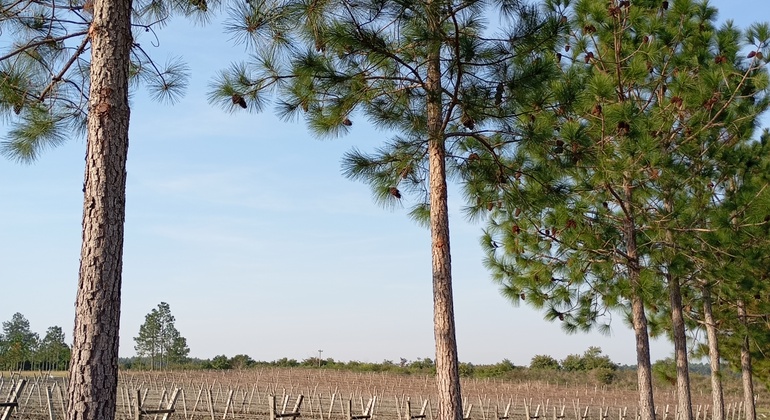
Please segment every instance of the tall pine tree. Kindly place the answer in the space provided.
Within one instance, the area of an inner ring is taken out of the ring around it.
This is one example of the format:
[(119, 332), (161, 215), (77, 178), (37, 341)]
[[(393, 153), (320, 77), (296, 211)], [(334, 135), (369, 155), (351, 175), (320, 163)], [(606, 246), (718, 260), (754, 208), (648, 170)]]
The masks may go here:
[[(278, 113), (287, 118), (301, 116), (318, 135), (344, 134), (359, 118), (371, 121), (377, 127), (397, 135), (372, 155), (355, 149), (344, 158), (345, 175), (371, 184), (376, 200), (390, 205), (417, 196), (410, 214), (430, 227), (431, 234), (436, 362), (440, 419), (461, 420), (462, 413), (452, 291), (447, 185), (447, 178), (454, 173), (461, 175), (480, 160), (481, 154), (492, 156), (504, 143), (515, 140), (511, 122), (519, 116), (521, 100), (539, 97), (540, 81), (549, 78), (555, 70), (554, 63), (541, 57), (556, 37), (560, 19), (543, 19), (536, 9), (516, 0), (498, 2), (493, 9), (488, 2), (443, 0), (412, 1), (352, 0), (315, 0), (279, 2), (252, 1), (237, 6), (231, 14), (230, 29), (241, 39), (257, 46), (256, 59), (224, 70), (211, 93), (212, 101), (219, 102), (229, 109), (248, 108), (259, 110), (272, 93), (278, 98)], [(484, 16), (496, 13), (508, 17), (497, 32), (489, 28)], [(259, 49), (265, 39), (271, 40), (273, 48)], [(496, 178), (502, 170), (490, 174)]]
[[(206, 0), (177, 1), (139, 0), (54, 0), (47, 2), (23, 0), (0, 2), (0, 31), (4, 36), (0, 58), (0, 115), (11, 124), (7, 136), (0, 144), (0, 152), (11, 159), (24, 162), (34, 161), (45, 148), (58, 145), (69, 138), (85, 134), (87, 139), (84, 183), (83, 232), (68, 393), (68, 418), (72, 420), (109, 420), (114, 418), (116, 405), (120, 309), (125, 208), (125, 189), (129, 118), (129, 81), (143, 79), (159, 99), (173, 99), (184, 86), (184, 66), (173, 63), (166, 68), (155, 65), (137, 40), (146, 32), (152, 33), (169, 19), (172, 13), (203, 16), (208, 8)], [(13, 37), (13, 42), (5, 42), (6, 33)]]
[[(487, 264), (514, 303), (523, 300), (546, 311), (546, 319), (559, 319), (570, 332), (596, 327), (607, 330), (613, 309), (625, 312), (635, 334), (641, 419), (651, 420), (655, 418), (649, 349), (649, 316), (667, 307), (671, 318), (678, 373), (678, 397), (683, 418), (692, 418), (681, 286), (694, 270), (687, 257), (687, 238), (706, 224), (699, 209), (721, 186), (720, 160), (724, 151), (750, 139), (758, 113), (767, 108), (767, 76), (764, 70), (767, 38), (759, 36), (752, 39), (754, 53), (748, 58), (739, 54), (744, 44), (740, 32), (729, 24), (715, 29), (716, 10), (706, 3), (689, 0), (662, 1), (584, 0), (566, 2), (553, 0), (546, 3), (553, 9), (568, 7), (571, 29), (551, 58), (561, 63), (562, 77), (552, 87), (551, 105), (521, 123), (522, 141), (510, 149), (511, 187), (487, 186), (482, 178), (470, 186), (480, 203), (498, 200), (504, 205), (493, 209), (484, 243), (488, 252)], [(485, 207), (477, 206), (470, 211), (484, 215)]]

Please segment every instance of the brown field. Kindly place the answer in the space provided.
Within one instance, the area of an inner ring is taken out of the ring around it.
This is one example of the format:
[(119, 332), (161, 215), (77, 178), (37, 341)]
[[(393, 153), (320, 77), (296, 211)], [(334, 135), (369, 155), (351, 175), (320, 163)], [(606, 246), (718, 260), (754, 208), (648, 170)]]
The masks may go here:
[[(435, 384), (432, 376), (355, 372), (298, 368), (257, 368), (243, 370), (215, 371), (143, 372), (122, 372), (119, 380), (118, 419), (135, 419), (137, 392), (141, 393), (143, 409), (165, 408), (174, 389), (180, 390), (171, 419), (269, 419), (269, 395), (276, 395), (277, 412), (291, 412), (299, 394), (304, 396), (299, 419), (346, 420), (348, 401), (352, 407), (352, 416), (360, 415), (375, 396), (372, 420), (397, 420), (406, 418), (406, 401), (410, 402), (413, 416), (418, 414), (425, 405), (425, 420), (434, 420), (436, 411)], [(599, 385), (589, 373), (539, 372), (523, 370), (504, 379), (463, 379), (462, 386), (465, 413), (471, 420), (498, 420), (507, 411), (511, 420), (634, 420), (638, 398), (635, 389), (635, 372), (622, 371), (612, 385)], [(26, 376), (27, 382), (11, 419), (49, 419), (51, 409), (56, 419), (63, 419), (66, 382), (64, 375), (38, 373)], [(656, 405), (659, 419), (674, 419), (676, 407), (674, 389), (671, 385), (661, 384), (656, 389)], [(707, 378), (698, 376), (693, 379), (693, 401), (699, 420), (707, 418), (710, 401)], [(736, 381), (730, 380), (727, 388), (728, 420), (742, 419), (741, 395)], [(20, 378), (19, 373), (0, 373), (0, 401), (7, 398), (14, 382)], [(766, 418), (768, 398), (763, 388), (757, 398), (760, 419)], [(144, 415), (144, 419), (160, 419), (162, 415)]]

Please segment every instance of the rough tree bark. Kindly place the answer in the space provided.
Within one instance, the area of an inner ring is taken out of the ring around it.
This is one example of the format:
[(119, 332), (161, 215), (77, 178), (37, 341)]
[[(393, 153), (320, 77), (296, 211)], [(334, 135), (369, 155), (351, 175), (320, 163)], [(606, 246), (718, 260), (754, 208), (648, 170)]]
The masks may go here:
[(686, 330), (683, 312), (681, 290), (681, 286), (678, 278), (669, 274), (667, 278), (672, 315), (672, 324), (677, 376), (677, 399), (678, 403), (677, 414), (677, 420), (693, 420), (692, 404), (690, 387), (689, 368), (689, 363), (687, 353), (687, 343)]
[[(426, 84), (427, 98), (426, 111), (428, 135), (430, 214), (434, 308), (434, 333), (436, 352), (436, 379), (438, 390), (439, 420), (462, 420), (462, 408), (453, 304), (450, 247), (446, 169), (445, 165), (446, 153), (442, 124), (442, 97), (440, 55), (440, 38), (436, 37), (427, 58), (427, 77)], [(439, 0), (426, 2), (428, 32), (434, 34), (440, 33)]]
[(132, 40), (130, 29), (131, 0), (93, 0), (93, 19), (89, 32), (91, 47), (90, 90), (84, 194), (82, 246), (68, 393), (68, 419), (73, 420), (111, 420), (115, 418), (117, 381), (122, 259), (125, 212), (125, 192), (129, 118), (128, 92), (129, 56)]
[(720, 355), (718, 344), (718, 339), (715, 321), (713, 315), (712, 303), (709, 285), (702, 284), (702, 290), (704, 317), (708, 341), (710, 369), (711, 371), (711, 384), (713, 405), (712, 416), (712, 420), (724, 420), (725, 416), (723, 389), (721, 378)]
[(655, 420), (654, 402), (648, 328), (641, 288), (640, 269), (636, 236), (636, 226), (631, 207), (633, 196), (633, 186), (628, 176), (624, 183), (624, 204), (626, 216), (624, 223), (626, 242), (627, 266), (629, 278), (631, 285), (631, 294), (632, 324), (635, 336), (637, 361), (637, 373), (639, 396), (640, 420)]
[(744, 398), (745, 416), (745, 420), (756, 420), (756, 416), (754, 396), (754, 388), (753, 383), (751, 358), (749, 345), (748, 324), (748, 319), (745, 302), (741, 299), (737, 302), (739, 318), (745, 329), (740, 358), (741, 366), (741, 372)]

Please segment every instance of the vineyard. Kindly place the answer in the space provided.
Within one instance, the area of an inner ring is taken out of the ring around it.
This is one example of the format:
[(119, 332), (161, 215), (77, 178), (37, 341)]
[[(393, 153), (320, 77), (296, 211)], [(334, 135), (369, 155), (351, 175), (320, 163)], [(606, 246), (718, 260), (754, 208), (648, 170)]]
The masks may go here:
[[(169, 419), (249, 419), (366, 420), (433, 420), (436, 415), (435, 385), (433, 376), (351, 372), (315, 369), (261, 368), (245, 370), (160, 372), (120, 372), (117, 399), (119, 419), (161, 419), (169, 408), (174, 407)], [(496, 379), (467, 379), (462, 382), (465, 419), (477, 420), (635, 420), (638, 395), (629, 382), (610, 385), (588, 384), (576, 385), (556, 380), (516, 380)], [(26, 382), (16, 398), (17, 406), (11, 412), (10, 419), (64, 419), (67, 381), (65, 377), (45, 374), (22, 376), (18, 373), (6, 373), (0, 376), (0, 403), (9, 399), (21, 380)], [(659, 420), (674, 419), (676, 410), (674, 388), (659, 387), (655, 395)], [(698, 420), (709, 418), (710, 395), (705, 387), (694, 387), (693, 402)], [(742, 419), (741, 396), (732, 389), (726, 396), (728, 406), (727, 420)], [(757, 397), (759, 407), (766, 403), (764, 394)]]

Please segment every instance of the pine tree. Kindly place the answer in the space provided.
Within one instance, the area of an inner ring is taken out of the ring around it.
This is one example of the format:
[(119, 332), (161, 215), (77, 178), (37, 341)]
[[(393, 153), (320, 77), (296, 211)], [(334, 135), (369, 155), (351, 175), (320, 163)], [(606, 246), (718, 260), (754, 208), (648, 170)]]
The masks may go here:
[(2, 335), (0, 335), (0, 361), (3, 361), (6, 369), (16, 370), (19, 369), (31, 369), (31, 365), (34, 353), (37, 349), (39, 340), (38, 334), (31, 331), (29, 322), (23, 314), (19, 313), (15, 313), (10, 321), (2, 322)]
[(704, 308), (714, 302), (712, 311), (714, 320), (706, 324), (710, 340), (714, 335), (714, 345), (710, 341), (707, 351), (719, 355), (729, 362), (743, 376), (745, 413), (747, 419), (756, 419), (753, 383), (753, 376), (762, 374), (764, 370), (753, 367), (753, 360), (762, 360), (770, 342), (770, 329), (767, 322), (767, 314), (770, 310), (766, 296), (770, 292), (766, 279), (770, 277), (768, 267), (770, 251), (768, 236), (770, 220), (766, 211), (770, 205), (770, 171), (770, 147), (766, 133), (762, 139), (732, 150), (729, 156), (735, 170), (726, 178), (725, 187), (709, 215), (713, 221), (712, 228), (700, 235), (705, 248), (700, 258), (704, 263), (700, 275), (708, 285), (708, 301), (703, 303)]
[(145, 321), (140, 327), (138, 336), (134, 338), (136, 344), (135, 349), (139, 357), (149, 357), (149, 365), (151, 369), (168, 367), (170, 364), (180, 362), (190, 353), (184, 338), (175, 327), (175, 318), (171, 313), (169, 303), (162, 302), (145, 316)]
[[(211, 94), (212, 101), (222, 103), (227, 109), (250, 108), (259, 111), (272, 93), (278, 98), (278, 113), (287, 119), (302, 116), (314, 132), (323, 135), (345, 134), (359, 117), (368, 119), (377, 127), (397, 135), (372, 155), (355, 149), (345, 156), (343, 165), (346, 176), (370, 183), (377, 201), (394, 206), (416, 196), (411, 215), (431, 228), (436, 366), (439, 400), (439, 419), (461, 420), (462, 413), (452, 291), (448, 213), (447, 178), (454, 173), (461, 175), (478, 161), (483, 150), (491, 161), (499, 147), (514, 138), (511, 121), (519, 117), (520, 101), (538, 98), (542, 80), (550, 78), (556, 67), (540, 55), (555, 38), (560, 19), (545, 19), (535, 8), (515, 0), (499, 2), (494, 12), (487, 2), (438, 0), (389, 2), (378, 0), (318, 0), (278, 2), (251, 1), (234, 9), (230, 29), (243, 40), (259, 47), (264, 39), (272, 40), (272, 49), (257, 49), (255, 61), (235, 65), (221, 74)], [(509, 17), (497, 32), (488, 27), (484, 15), (496, 13)], [(496, 178), (500, 170), (489, 173)]]
[(34, 161), (45, 148), (55, 146), (69, 138), (85, 134), (87, 139), (84, 184), (83, 234), (68, 394), (68, 418), (72, 420), (109, 420), (114, 418), (116, 403), (121, 280), (125, 209), (125, 184), (129, 118), (129, 80), (145, 81), (160, 100), (172, 100), (184, 86), (184, 66), (173, 62), (166, 68), (156, 67), (138, 41), (141, 31), (152, 33), (169, 19), (172, 13), (203, 16), (208, 8), (206, 0), (174, 1), (140, 0), (133, 4), (131, 0), (55, 0), (44, 2), (21, 0), (0, 3), (0, 32), (13, 35), (13, 42), (4, 43), (0, 58), (0, 115), (11, 124), (7, 139), (0, 144), (0, 152), (11, 159), (24, 162)]
[[(701, 210), (724, 185), (725, 175), (720, 170), (724, 152), (750, 139), (758, 114), (767, 108), (765, 60), (768, 39), (760, 29), (748, 32), (754, 53), (747, 58), (738, 54), (743, 46), (740, 32), (729, 23), (717, 30), (714, 26), (716, 10), (704, 3), (689, 0), (663, 1), (627, 1), (579, 0), (569, 5), (571, 31), (552, 56), (562, 64), (562, 78), (553, 84), (549, 106), (521, 125), (522, 139), (510, 152), (513, 184), (504, 190), (481, 179), (469, 188), (482, 202), (498, 200), (504, 205), (493, 210), (484, 242), (488, 252), (487, 263), (505, 292), (516, 304), (521, 300), (546, 311), (546, 320), (560, 319), (569, 332), (597, 327), (607, 331), (613, 310), (625, 311), (635, 333), (641, 419), (655, 419), (648, 343), (651, 317), (664, 308), (669, 309), (677, 356), (679, 404), (686, 419), (691, 417), (682, 293), (683, 280), (691, 278), (693, 269), (687, 255), (690, 238), (707, 222)], [(549, 7), (560, 8), (564, 1), (549, 1)], [(479, 205), (471, 210), (482, 215), (486, 210)]]
[(48, 328), (44, 337), (41, 341), (38, 350), (38, 355), (37, 359), (40, 364), (39, 368), (45, 370), (65, 370), (71, 356), (71, 350), (65, 339), (65, 335), (61, 327), (54, 326)]

